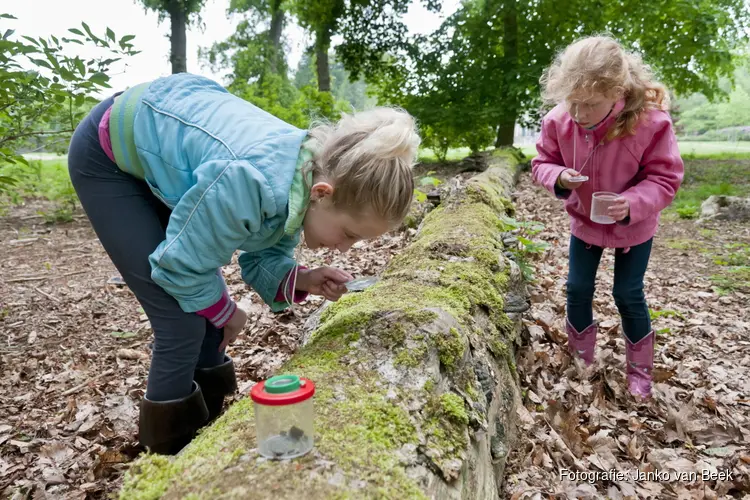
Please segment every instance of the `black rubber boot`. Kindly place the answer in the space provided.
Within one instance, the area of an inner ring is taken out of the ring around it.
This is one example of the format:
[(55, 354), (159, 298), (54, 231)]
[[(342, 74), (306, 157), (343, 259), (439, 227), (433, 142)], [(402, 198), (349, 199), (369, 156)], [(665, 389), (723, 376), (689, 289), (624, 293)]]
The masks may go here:
[(237, 383), (232, 359), (225, 355), (225, 362), (215, 367), (207, 368), (199, 368), (195, 370), (194, 379), (200, 386), (203, 392), (203, 396), (209, 413), (209, 421), (214, 420), (221, 412), (225, 396), (232, 394), (237, 390)]
[(209, 414), (200, 386), (193, 381), (193, 392), (188, 396), (182, 399), (167, 401), (150, 401), (144, 397), (140, 407), (139, 436), (140, 443), (154, 453), (166, 455), (172, 455), (177, 453), (192, 440), (198, 430), (207, 422)]

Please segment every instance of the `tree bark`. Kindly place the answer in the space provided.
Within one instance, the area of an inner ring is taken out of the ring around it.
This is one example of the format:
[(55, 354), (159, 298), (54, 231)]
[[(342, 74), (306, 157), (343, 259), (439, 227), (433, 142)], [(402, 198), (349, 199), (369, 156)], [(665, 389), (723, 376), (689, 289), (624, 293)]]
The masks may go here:
[(272, 73), (278, 73), (280, 69), (279, 66), (279, 61), (281, 58), (281, 36), (285, 17), (285, 13), (281, 6), (281, 0), (273, 0), (271, 7), (271, 24), (269, 34), (271, 53), (269, 59), (269, 66)]
[(504, 88), (500, 90), (507, 99), (502, 111), (503, 115), (497, 128), (497, 137), (495, 147), (512, 146), (514, 142), (514, 130), (519, 108), (519, 90), (516, 80), (519, 68), (518, 8), (516, 0), (503, 0), (501, 8), (501, 14), (503, 22), (503, 56), (502, 67), (504, 71), (503, 83)]
[(170, 61), (172, 65), (172, 74), (187, 72), (186, 59), (186, 38), (187, 16), (184, 10), (181, 6), (179, 0), (170, 0), (168, 10), (170, 16), (171, 28), (171, 33), (170, 38), (171, 46)]
[(516, 439), (516, 411), (520, 402), (514, 352), (522, 331), (517, 299), (529, 301), (519, 266), (504, 256), (499, 215), (513, 209), (508, 200), (518, 176), (517, 162), (505, 152), (488, 155), (489, 169), (465, 183), (453, 183), (448, 196), (423, 220), (413, 241), (391, 261), (377, 284), (362, 292), (352, 293), (325, 308), (303, 338), (302, 348), (278, 370), (310, 378), (316, 385), (314, 400), (315, 451), (295, 461), (268, 462), (258, 458), (253, 402), (245, 395), (174, 459), (151, 455), (134, 462), (125, 478), (121, 499), (202, 497), (276, 499), (381, 498), (494, 500), (500, 496), (506, 458)]
[(497, 136), (495, 144), (496, 147), (512, 146), (514, 143), (514, 136), (516, 119), (515, 114), (512, 116), (504, 116), (500, 124), (498, 124), (497, 131)]
[(331, 88), (329, 61), (328, 52), (330, 48), (331, 38), (331, 30), (329, 26), (325, 26), (320, 29), (317, 34), (315, 47), (317, 75), (318, 79), (318, 90), (321, 92), (330, 92)]

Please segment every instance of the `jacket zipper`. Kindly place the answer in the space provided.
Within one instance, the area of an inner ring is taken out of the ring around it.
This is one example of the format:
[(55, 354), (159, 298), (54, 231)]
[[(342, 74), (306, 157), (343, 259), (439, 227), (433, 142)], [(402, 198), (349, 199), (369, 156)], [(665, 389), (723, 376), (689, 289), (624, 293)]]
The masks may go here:
[[(592, 190), (592, 204), (593, 202), (593, 193), (599, 190), (597, 184), (598, 177), (597, 175), (597, 168), (596, 153), (598, 148), (594, 148), (590, 153)], [(602, 247), (607, 249), (608, 241), (608, 235), (610, 228), (608, 224), (604, 229)], [(585, 140), (588, 146), (589, 150), (591, 150), (592, 146), (590, 135), (588, 132), (585, 136)]]

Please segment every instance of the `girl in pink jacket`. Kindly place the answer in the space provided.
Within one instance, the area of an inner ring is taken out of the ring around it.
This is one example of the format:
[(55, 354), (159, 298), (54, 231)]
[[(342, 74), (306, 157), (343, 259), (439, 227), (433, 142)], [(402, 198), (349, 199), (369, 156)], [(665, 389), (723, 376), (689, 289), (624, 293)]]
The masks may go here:
[[(654, 346), (654, 334), (644, 293), (643, 281), (660, 212), (672, 202), (683, 178), (683, 166), (668, 112), (668, 94), (662, 85), (652, 80), (649, 69), (637, 55), (627, 52), (613, 39), (606, 37), (589, 37), (568, 46), (557, 58), (542, 78), (545, 99), (558, 105), (544, 117), (537, 147), (538, 154), (532, 161), (533, 179), (564, 201), (571, 223), (566, 327), (570, 352), (588, 365), (593, 362), (597, 331), (592, 309), (596, 272), (604, 248), (615, 248), (614, 299), (620, 313), (626, 341), (627, 374), (629, 391), (636, 396), (647, 398), (651, 392)], [(596, 223), (591, 218), (592, 198), (597, 191), (617, 194)]]

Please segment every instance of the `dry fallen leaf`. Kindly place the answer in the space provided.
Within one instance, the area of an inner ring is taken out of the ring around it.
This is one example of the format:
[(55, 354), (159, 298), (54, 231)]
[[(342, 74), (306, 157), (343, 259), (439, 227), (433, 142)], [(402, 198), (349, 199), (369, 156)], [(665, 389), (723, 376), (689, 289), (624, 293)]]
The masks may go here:
[(630, 457), (636, 460), (640, 460), (643, 450), (638, 445), (638, 439), (636, 434), (628, 442), (627, 447), (628, 453)]
[(116, 355), (119, 359), (136, 360), (144, 360), (150, 358), (147, 354), (143, 352), (131, 349), (118, 349)]

